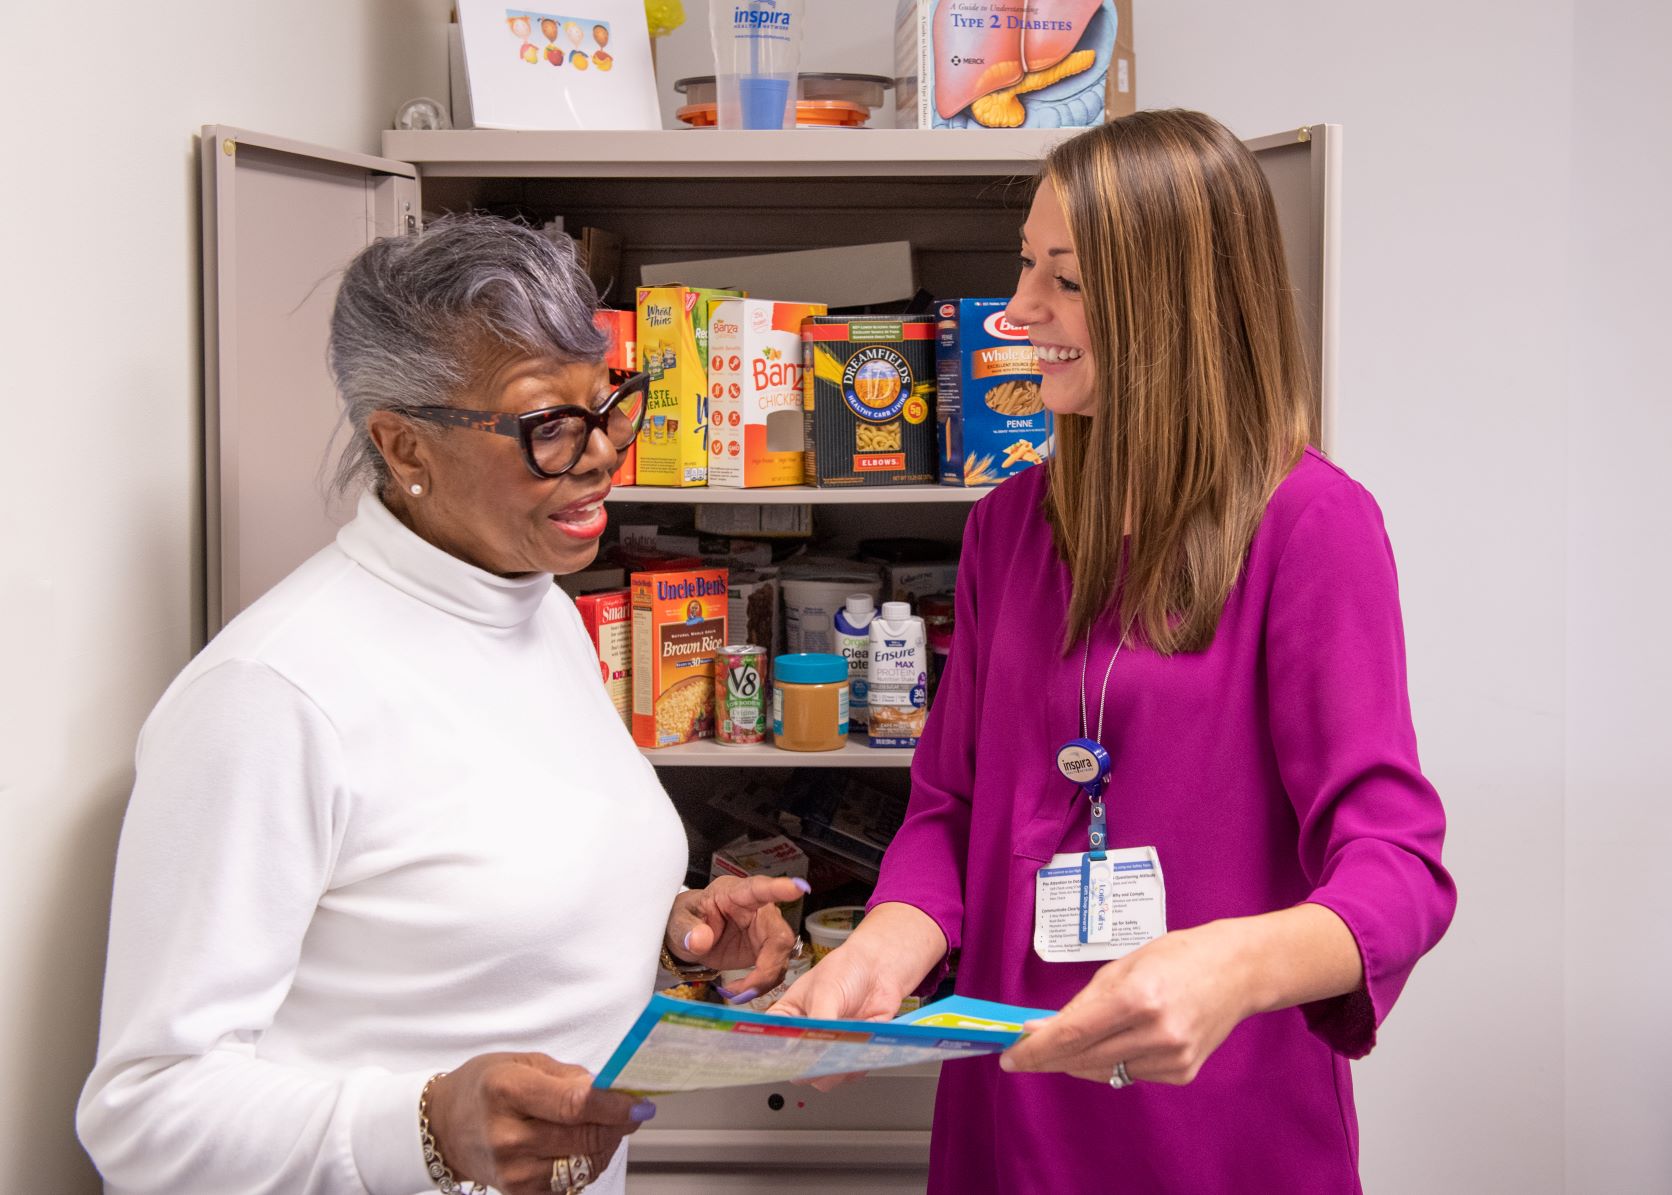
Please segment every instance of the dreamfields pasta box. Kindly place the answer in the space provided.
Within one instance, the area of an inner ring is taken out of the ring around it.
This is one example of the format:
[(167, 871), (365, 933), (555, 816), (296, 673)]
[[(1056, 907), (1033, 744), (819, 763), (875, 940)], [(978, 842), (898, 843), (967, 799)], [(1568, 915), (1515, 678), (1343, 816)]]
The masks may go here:
[(899, 0), (896, 27), (896, 122), (900, 127), (981, 129), (1004, 128), (1091, 127), (1136, 110), (1132, 0), (973, 0)]
[(1049, 456), (1053, 424), (1041, 401), (1037, 359), (1026, 328), (1010, 322), (1005, 315), (1006, 299), (964, 299), (939, 303), (936, 349), (941, 484), (972, 486), (992, 486)]
[(935, 342), (937, 323), (934, 317), (874, 317), (814, 316), (803, 323), (805, 449), (804, 481), (817, 487), (842, 487), (933, 484), (936, 475), (935, 406)]

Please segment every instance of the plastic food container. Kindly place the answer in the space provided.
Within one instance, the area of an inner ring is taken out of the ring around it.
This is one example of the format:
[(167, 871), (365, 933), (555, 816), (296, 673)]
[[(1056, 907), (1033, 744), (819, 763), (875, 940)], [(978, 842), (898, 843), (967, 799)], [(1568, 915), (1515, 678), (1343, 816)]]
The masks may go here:
[(845, 942), (864, 915), (864, 906), (838, 906), (821, 910), (808, 916), (805, 923), (812, 959), (815, 964), (827, 954)]
[(774, 661), (772, 693), (774, 743), (782, 750), (809, 752), (840, 750), (846, 745), (849, 726), (848, 664), (843, 656), (824, 653), (802, 653), (780, 656)]
[[(798, 76), (798, 95), (797, 124), (801, 125), (820, 118), (824, 112), (823, 123), (830, 124), (830, 110), (802, 106), (817, 103), (839, 104), (858, 111), (858, 124), (864, 124), (883, 103), (887, 90), (893, 86), (893, 80), (881, 76), (844, 73), (803, 73)], [(685, 97), (687, 104), (676, 113), (683, 122), (700, 127), (715, 127), (716, 114), (712, 107), (718, 103), (717, 77), (710, 75), (683, 78), (674, 82), (675, 91)], [(843, 113), (851, 120), (852, 113)]]
[[(869, 112), (854, 104), (836, 101), (798, 101), (796, 108), (796, 128), (855, 128), (863, 126), (869, 118)], [(684, 123), (694, 128), (717, 128), (717, 105), (713, 103), (685, 105), (676, 110), (676, 116)]]

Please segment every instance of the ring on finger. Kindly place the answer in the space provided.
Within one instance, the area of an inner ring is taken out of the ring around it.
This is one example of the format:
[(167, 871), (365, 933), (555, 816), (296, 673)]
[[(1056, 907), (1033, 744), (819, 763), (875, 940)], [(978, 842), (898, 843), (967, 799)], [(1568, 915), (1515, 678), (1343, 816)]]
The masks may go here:
[(1134, 1081), (1129, 1075), (1124, 1061), (1120, 1061), (1115, 1064), (1113, 1072), (1108, 1081), (1111, 1087), (1118, 1090), (1131, 1086)]
[(589, 1159), (582, 1155), (554, 1158), (549, 1187), (551, 1191), (560, 1195), (581, 1191), (588, 1186), (594, 1177)]

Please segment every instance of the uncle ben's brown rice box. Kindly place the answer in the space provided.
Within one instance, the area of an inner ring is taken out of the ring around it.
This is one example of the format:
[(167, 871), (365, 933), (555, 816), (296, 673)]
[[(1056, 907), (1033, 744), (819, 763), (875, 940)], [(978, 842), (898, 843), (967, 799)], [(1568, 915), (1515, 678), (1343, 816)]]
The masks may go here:
[(641, 747), (664, 747), (714, 736), (714, 655), (727, 641), (728, 572), (724, 569), (691, 569), (638, 573), (632, 575), (633, 739)]

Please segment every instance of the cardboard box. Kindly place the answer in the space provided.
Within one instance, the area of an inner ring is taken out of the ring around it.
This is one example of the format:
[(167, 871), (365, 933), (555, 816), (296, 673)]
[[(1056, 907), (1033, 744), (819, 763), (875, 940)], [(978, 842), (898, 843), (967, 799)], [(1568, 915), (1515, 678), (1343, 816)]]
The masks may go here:
[(896, 27), (896, 124), (908, 128), (1007, 128), (1090, 127), (1136, 110), (1132, 0), (899, 0)]
[(721, 535), (767, 538), (805, 538), (813, 535), (813, 519), (812, 506), (807, 504), (768, 505), (719, 503), (705, 503), (695, 507), (695, 524), (699, 532)]
[(805, 319), (827, 313), (825, 305), (754, 299), (717, 301), (711, 308), (709, 346), (710, 442), (708, 485), (734, 488), (801, 485), (805, 442), (801, 326)]
[(635, 573), (631, 579), (632, 605), (633, 738), (640, 747), (664, 747), (712, 736), (714, 727), (714, 655), (727, 641), (727, 571), (720, 568)]
[(774, 569), (734, 573), (728, 580), (728, 625), (740, 644), (750, 644), (766, 648), (770, 662), (783, 652), (783, 636), (780, 581)]
[(918, 289), (910, 241), (889, 242), (646, 265), (641, 268), (641, 282), (646, 285), (680, 281), (688, 285), (727, 286), (758, 296), (806, 294), (808, 279), (816, 280), (819, 300), (828, 308), (862, 307), (911, 299)]
[(938, 304), (937, 369), (937, 412), (940, 425), (940, 480), (945, 485), (992, 486), (1047, 458), (1052, 448), (1053, 421), (1040, 399), (1040, 372), (1026, 329), (1005, 319), (1006, 299), (962, 299)]
[(955, 560), (929, 563), (901, 563), (884, 565), (884, 598), (889, 601), (905, 601), (912, 605), (914, 615), (919, 599), (936, 594), (950, 594), (955, 592), (958, 565)]
[[(595, 323), (611, 337), (605, 356), (605, 362), (611, 386), (617, 386), (637, 372), (636, 311), (605, 310), (595, 313)], [(637, 441), (619, 452), (618, 468), (612, 476), (612, 486), (636, 485)]]
[(815, 316), (803, 323), (805, 422), (804, 480), (818, 487), (878, 486), (933, 483), (936, 477), (934, 347), (937, 323), (933, 317), (876, 318), (871, 317)]
[(577, 573), (558, 575), (555, 579), (557, 585), (574, 599), (587, 594), (622, 588), (627, 585), (627, 575), (622, 567), (596, 564), (592, 567)]
[(707, 432), (708, 412), (707, 343), (710, 304), (717, 299), (742, 297), (738, 292), (710, 290), (675, 285), (638, 288), (636, 326), (640, 367), (650, 374), (645, 425), (638, 436), (637, 484), (680, 487), (706, 485), (708, 454)]
[[(790, 840), (780, 835), (752, 837), (746, 835), (713, 852), (711, 859), (710, 880), (725, 876), (745, 877), (755, 875), (807, 879), (809, 862), (805, 853)], [(803, 899), (782, 903), (778, 906), (794, 931), (800, 931)]]
[(629, 731), (632, 725), (631, 592), (625, 588), (614, 591), (580, 596), (575, 602), (600, 663), (601, 676), (608, 695)]

